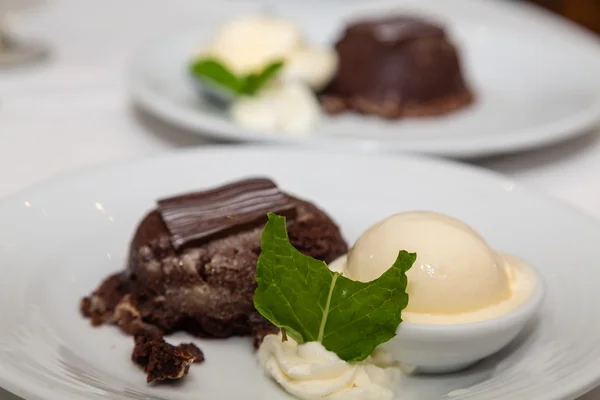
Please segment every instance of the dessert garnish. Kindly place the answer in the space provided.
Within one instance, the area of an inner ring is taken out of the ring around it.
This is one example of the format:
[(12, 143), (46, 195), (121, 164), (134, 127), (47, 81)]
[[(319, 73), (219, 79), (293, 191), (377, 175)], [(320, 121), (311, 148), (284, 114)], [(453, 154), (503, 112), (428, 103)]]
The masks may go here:
[(267, 223), (262, 233), (261, 252), (257, 265), (256, 278), (258, 285), (254, 298), (255, 308), (268, 320), (281, 329), (281, 336), (268, 335), (259, 349), (258, 358), (266, 372), (291, 393), (300, 398), (321, 398), (338, 395), (347, 391), (359, 391), (375, 398), (391, 398), (396, 366), (391, 360), (380, 362), (380, 353), (373, 354), (376, 347), (394, 337), (402, 320), (401, 315), (408, 302), (406, 273), (411, 267), (416, 257), (414, 253), (400, 251), (393, 265), (377, 279), (369, 282), (353, 281), (336, 272), (331, 271), (326, 264), (302, 254), (291, 245), (286, 230), (285, 218), (269, 212)]
[(310, 400), (323, 399), (390, 400), (394, 399), (394, 390), (401, 373), (398, 363), (387, 353), (377, 349), (363, 361), (355, 362), (347, 362), (341, 359), (334, 353), (325, 349), (320, 342), (308, 342), (300, 345), (293, 339), (289, 338), (283, 342), (281, 334), (277, 335), (271, 334), (266, 337), (257, 354), (259, 362), (266, 372), (287, 391), (298, 398)]
[(240, 125), (256, 131), (267, 132), (284, 132), (291, 135), (305, 134), (312, 128), (321, 115), (320, 105), (313, 92), (303, 82), (293, 81), (288, 82), (276, 81), (266, 87), (255, 96), (245, 96), (238, 99), (231, 105), (230, 112), (231, 118)]
[(274, 212), (292, 219), (296, 216), (296, 205), (289, 197), (282, 193), (274, 183), (268, 179), (260, 178), (254, 178), (228, 184), (218, 188), (197, 193), (163, 199), (158, 201), (158, 210), (170, 233), (171, 243), (176, 249), (192, 242), (199, 244), (215, 238), (225, 236), (264, 224), (267, 219), (267, 212)]
[(262, 234), (261, 253), (257, 265), (256, 278), (258, 286), (254, 296), (254, 307), (272, 323), (300, 344), (314, 341), (322, 343), (326, 349), (335, 353), (344, 361), (360, 361), (369, 356), (378, 345), (394, 337), (398, 326), (402, 322), (401, 313), (408, 303), (406, 273), (416, 259), (416, 254), (400, 251), (393, 265), (377, 279), (369, 282), (353, 281), (336, 272), (331, 271), (324, 262), (302, 254), (290, 244), (286, 230), (285, 218), (269, 212), (268, 221)]
[(209, 58), (207, 59), (194, 60), (190, 66), (190, 73), (196, 78), (206, 83), (221, 86), (236, 95), (254, 95), (265, 85), (276, 76), (277, 73), (282, 69), (284, 62), (280, 60), (270, 63), (261, 70), (257, 72), (253, 72), (243, 75), (237, 75), (216, 59)]

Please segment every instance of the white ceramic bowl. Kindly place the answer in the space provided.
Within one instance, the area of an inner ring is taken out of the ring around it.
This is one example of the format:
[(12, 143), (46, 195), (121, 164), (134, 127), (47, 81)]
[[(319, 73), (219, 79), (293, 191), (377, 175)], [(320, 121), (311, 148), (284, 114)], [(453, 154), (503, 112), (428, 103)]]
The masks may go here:
[(535, 271), (536, 279), (536, 287), (530, 298), (519, 307), (507, 314), (488, 320), (470, 323), (452, 324), (422, 324), (403, 322), (398, 329), (396, 337), (381, 346), (383, 350), (387, 351), (396, 359), (406, 366), (408, 371), (415, 373), (444, 373), (453, 372), (466, 368), (504, 348), (522, 332), (528, 322), (532, 321), (542, 305), (545, 292), (545, 284), (540, 275)]

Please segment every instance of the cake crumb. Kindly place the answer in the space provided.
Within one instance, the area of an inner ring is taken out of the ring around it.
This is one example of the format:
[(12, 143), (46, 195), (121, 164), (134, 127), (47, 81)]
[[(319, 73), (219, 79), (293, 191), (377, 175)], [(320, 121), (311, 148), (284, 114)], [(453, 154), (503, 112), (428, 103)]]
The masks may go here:
[(169, 381), (181, 379), (187, 375), (190, 365), (196, 361), (201, 362), (205, 359), (201, 350), (191, 343), (174, 346), (168, 343), (162, 338), (158, 338), (142, 333), (135, 336), (135, 345), (131, 357), (133, 362), (142, 368), (147, 376), (147, 383), (152, 383), (158, 381)]
[(194, 363), (200, 363), (204, 361), (204, 355), (201, 349), (196, 346), (195, 344), (191, 343), (183, 343), (176, 346), (176, 351), (177, 349), (181, 353), (190, 355), (194, 357)]
[(97, 290), (89, 296), (82, 299), (80, 305), (80, 309), (83, 315), (91, 320), (92, 326), (98, 326), (112, 321), (113, 317), (113, 312), (124, 296), (128, 293), (127, 282), (123, 273), (119, 273), (110, 276), (103, 281)]

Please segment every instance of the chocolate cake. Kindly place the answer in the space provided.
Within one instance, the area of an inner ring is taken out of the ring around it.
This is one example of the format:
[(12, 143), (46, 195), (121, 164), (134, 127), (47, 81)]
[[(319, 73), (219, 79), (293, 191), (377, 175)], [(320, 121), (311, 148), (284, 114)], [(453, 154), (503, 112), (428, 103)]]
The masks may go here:
[(366, 114), (372, 114), (387, 118), (397, 118), (405, 116), (421, 116), (438, 115), (450, 112), (470, 104), (473, 100), (473, 96), (466, 83), (461, 70), (459, 53), (447, 36), (444, 28), (417, 18), (405, 16), (394, 16), (383, 19), (361, 21), (349, 25), (335, 46), (339, 59), (339, 68), (337, 74), (321, 96), (321, 103), (326, 111), (333, 114), (351, 110)]
[(280, 192), (274, 183), (266, 179), (247, 179), (207, 191), (160, 200), (157, 207), (146, 215), (139, 225), (133, 237), (126, 270), (107, 278), (94, 293), (82, 300), (81, 311), (96, 325), (107, 323), (119, 325), (127, 334), (158, 338), (169, 333), (181, 330), (203, 337), (223, 338), (238, 335), (254, 335), (256, 346), (267, 333), (277, 330), (253, 308), (253, 295), (257, 285), (254, 276), (260, 248), (261, 234), (267, 219), (267, 211), (287, 216), (287, 227), (291, 243), (304, 254), (329, 262), (347, 252), (347, 246), (337, 226), (326, 214), (311, 203)]

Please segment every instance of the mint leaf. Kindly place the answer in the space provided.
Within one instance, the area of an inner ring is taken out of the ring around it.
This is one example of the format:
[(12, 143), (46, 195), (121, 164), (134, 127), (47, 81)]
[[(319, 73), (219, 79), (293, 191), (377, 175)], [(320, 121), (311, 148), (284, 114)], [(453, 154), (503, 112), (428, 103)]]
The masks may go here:
[(278, 61), (270, 64), (262, 70), (264, 71), (257, 74), (251, 74), (246, 77), (246, 82), (244, 90), (244, 94), (252, 95), (257, 92), (283, 68), (284, 62), (282, 61)]
[(266, 66), (261, 72), (244, 76), (238, 76), (231, 71), (224, 65), (215, 59), (201, 59), (193, 62), (190, 66), (190, 71), (193, 77), (202, 81), (208, 81), (223, 87), (238, 95), (254, 95), (278, 73), (284, 65), (283, 61), (276, 61)]
[(191, 63), (190, 70), (193, 76), (202, 80), (208, 80), (216, 84), (224, 87), (238, 94), (242, 93), (246, 84), (245, 79), (239, 78), (218, 61), (211, 59), (202, 59)]
[(342, 359), (348, 361), (360, 361), (369, 356), (378, 345), (393, 338), (401, 321), (401, 313), (408, 303), (406, 274), (416, 259), (416, 254), (400, 251), (397, 259), (393, 266), (377, 279), (370, 282), (356, 282), (329, 270), (325, 263), (302, 254), (290, 244), (286, 229), (285, 218), (269, 213), (268, 221), (262, 234), (261, 253), (257, 265), (256, 278), (258, 285), (254, 298), (255, 308), (274, 325), (285, 330), (287, 334), (299, 343), (318, 341), (327, 349), (334, 352)]

